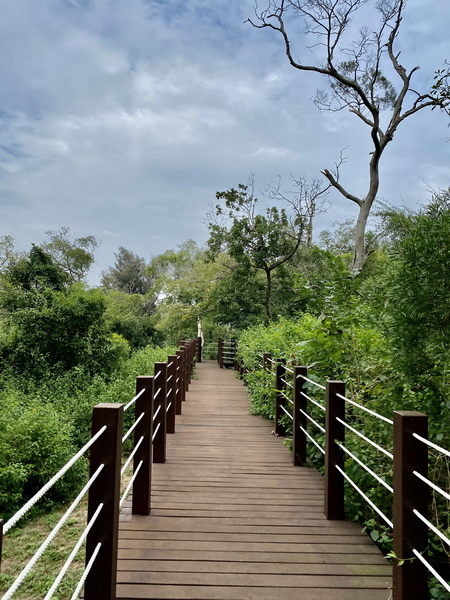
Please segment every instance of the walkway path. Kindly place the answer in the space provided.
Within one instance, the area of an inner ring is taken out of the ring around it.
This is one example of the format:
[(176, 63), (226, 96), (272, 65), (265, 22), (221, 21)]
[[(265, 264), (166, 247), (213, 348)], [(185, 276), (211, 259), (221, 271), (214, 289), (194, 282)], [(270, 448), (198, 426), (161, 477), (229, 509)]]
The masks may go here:
[(290, 453), (272, 433), (273, 427), (269, 421), (248, 414), (249, 402), (246, 389), (232, 371), (220, 370), (212, 361), (197, 365), (197, 380), (193, 380), (176, 427), (176, 434), (168, 436), (167, 463), (153, 465), (152, 515), (148, 517), (132, 516), (126, 506), (122, 516), (119, 546), (118, 599), (231, 600), (390, 600), (391, 569), (370, 539), (356, 524), (326, 520), (322, 513), (323, 499), (322, 477), (314, 469), (292, 466)]

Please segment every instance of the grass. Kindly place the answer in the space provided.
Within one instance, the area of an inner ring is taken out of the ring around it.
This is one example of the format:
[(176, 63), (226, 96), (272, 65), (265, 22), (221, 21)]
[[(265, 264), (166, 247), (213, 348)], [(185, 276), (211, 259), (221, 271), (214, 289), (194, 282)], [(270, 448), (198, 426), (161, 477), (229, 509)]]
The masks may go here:
[[(49, 547), (13, 596), (14, 600), (36, 600), (45, 596), (65, 561), (75, 545), (86, 524), (87, 510), (87, 501), (83, 501), (72, 514)], [(55, 525), (68, 508), (62, 507), (48, 514), (39, 516), (27, 522), (22, 526), (17, 526), (12, 529), (4, 536), (0, 580), (0, 594), (4, 594), (16, 578)], [(70, 598), (84, 570), (84, 548), (82, 547), (56, 592), (52, 597), (53, 600), (65, 600)]]

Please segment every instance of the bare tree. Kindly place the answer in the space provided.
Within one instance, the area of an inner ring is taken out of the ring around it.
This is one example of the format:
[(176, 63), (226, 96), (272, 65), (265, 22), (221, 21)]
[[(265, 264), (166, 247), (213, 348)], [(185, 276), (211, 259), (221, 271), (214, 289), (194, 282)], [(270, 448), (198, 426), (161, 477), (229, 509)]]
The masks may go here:
[[(368, 127), (372, 148), (370, 155), (367, 192), (364, 196), (353, 194), (339, 182), (339, 166), (343, 162), (342, 157), (335, 170), (325, 169), (321, 172), (331, 185), (345, 197), (358, 205), (359, 211), (356, 225), (353, 268), (356, 273), (361, 271), (367, 257), (364, 241), (367, 220), (379, 188), (379, 163), (386, 146), (391, 142), (398, 127), (404, 120), (423, 109), (439, 107), (450, 115), (449, 68), (437, 71), (437, 81), (429, 91), (421, 92), (412, 88), (412, 79), (419, 67), (415, 67), (408, 71), (401, 62), (396, 46), (406, 0), (271, 0), (264, 10), (255, 7), (256, 20), (248, 19), (249, 23), (257, 28), (268, 28), (280, 33), (284, 42), (286, 56), (291, 66), (301, 71), (318, 73), (327, 78), (330, 90), (317, 92), (315, 102), (320, 110), (338, 111), (347, 109), (354, 114)], [(356, 41), (349, 42), (349, 29), (356, 12), (361, 20), (364, 5), (368, 11), (376, 10), (381, 18), (375, 31), (367, 27), (360, 28)], [(292, 42), (296, 16), (303, 19), (306, 40), (314, 40), (310, 47), (303, 43), (305, 38), (298, 38), (298, 44), (309, 57), (313, 56), (312, 65), (295, 56)], [(388, 71), (392, 74), (393, 82), (385, 75)]]

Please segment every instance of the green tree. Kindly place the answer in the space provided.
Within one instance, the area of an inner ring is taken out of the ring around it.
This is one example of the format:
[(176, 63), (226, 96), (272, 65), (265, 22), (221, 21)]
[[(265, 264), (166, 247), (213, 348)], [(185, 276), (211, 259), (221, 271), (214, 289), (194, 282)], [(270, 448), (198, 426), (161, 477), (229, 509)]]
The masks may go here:
[[(223, 201), (224, 206), (219, 203), (210, 215), (208, 224), (210, 235), (208, 242), (208, 255), (212, 259), (225, 249), (243, 270), (259, 270), (264, 273), (265, 279), (264, 306), (266, 318), (269, 322), (273, 317), (272, 303), (274, 272), (292, 259), (309, 231), (309, 221), (302, 195), (288, 202), (289, 213), (287, 208), (267, 207), (263, 215), (257, 212), (258, 201), (253, 192), (253, 186), (239, 184), (237, 188), (216, 193), (216, 199)], [(326, 190), (318, 190), (314, 197), (321, 195)]]
[[(448, 65), (436, 73), (435, 83), (431, 90), (417, 91), (418, 87), (412, 81), (419, 67), (408, 70), (403, 66), (397, 46), (406, 0), (384, 0), (380, 1), (358, 0), (270, 0), (263, 10), (256, 4), (256, 20), (248, 20), (254, 27), (277, 32), (281, 37), (289, 64), (298, 71), (322, 75), (330, 85), (328, 91), (318, 91), (314, 101), (321, 111), (349, 110), (365, 126), (371, 146), (367, 187), (364, 195), (356, 194), (340, 183), (339, 168), (346, 160), (342, 156), (334, 170), (325, 169), (321, 172), (333, 188), (358, 206), (359, 212), (355, 229), (353, 269), (356, 273), (361, 271), (367, 258), (365, 243), (365, 232), (368, 218), (379, 189), (380, 177), (379, 164), (386, 147), (392, 140), (400, 125), (409, 117), (424, 109), (438, 107), (449, 113), (450, 103)], [(370, 18), (370, 25), (355, 32), (353, 22)], [(374, 11), (379, 12), (379, 26), (374, 26)], [(392, 73), (393, 83), (386, 76)], [(296, 18), (302, 22), (299, 27)]]
[(450, 283), (449, 276), (450, 254), (450, 190), (435, 194), (428, 207), (416, 214), (390, 215), (399, 239), (394, 250), (395, 263), (388, 281), (388, 308), (393, 342), (403, 370), (415, 380), (421, 376), (432, 382), (437, 387), (444, 398), (449, 396), (446, 389), (449, 367), (450, 333)]
[(118, 251), (115, 255), (115, 261), (114, 266), (110, 268), (102, 274), (101, 284), (105, 289), (125, 292), (128, 294), (138, 294), (145, 295), (150, 291), (153, 285), (153, 281), (149, 274), (144, 258), (141, 257), (121, 245)]
[(72, 281), (82, 281), (86, 276), (94, 261), (94, 252), (98, 248), (99, 244), (94, 236), (88, 236), (77, 238), (73, 241), (70, 240), (70, 227), (62, 227), (56, 231), (50, 230), (46, 232), (48, 240), (42, 244), (42, 248), (50, 255), (58, 266), (62, 268)]

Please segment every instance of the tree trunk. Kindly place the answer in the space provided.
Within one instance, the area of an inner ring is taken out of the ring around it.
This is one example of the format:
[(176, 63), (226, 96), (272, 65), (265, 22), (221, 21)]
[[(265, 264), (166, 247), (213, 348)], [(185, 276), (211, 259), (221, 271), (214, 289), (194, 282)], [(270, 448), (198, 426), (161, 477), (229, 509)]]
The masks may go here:
[(270, 268), (265, 270), (266, 276), (266, 282), (265, 301), (264, 306), (265, 304), (266, 316), (269, 323), (272, 320), (271, 301), (272, 283), (271, 272)]

